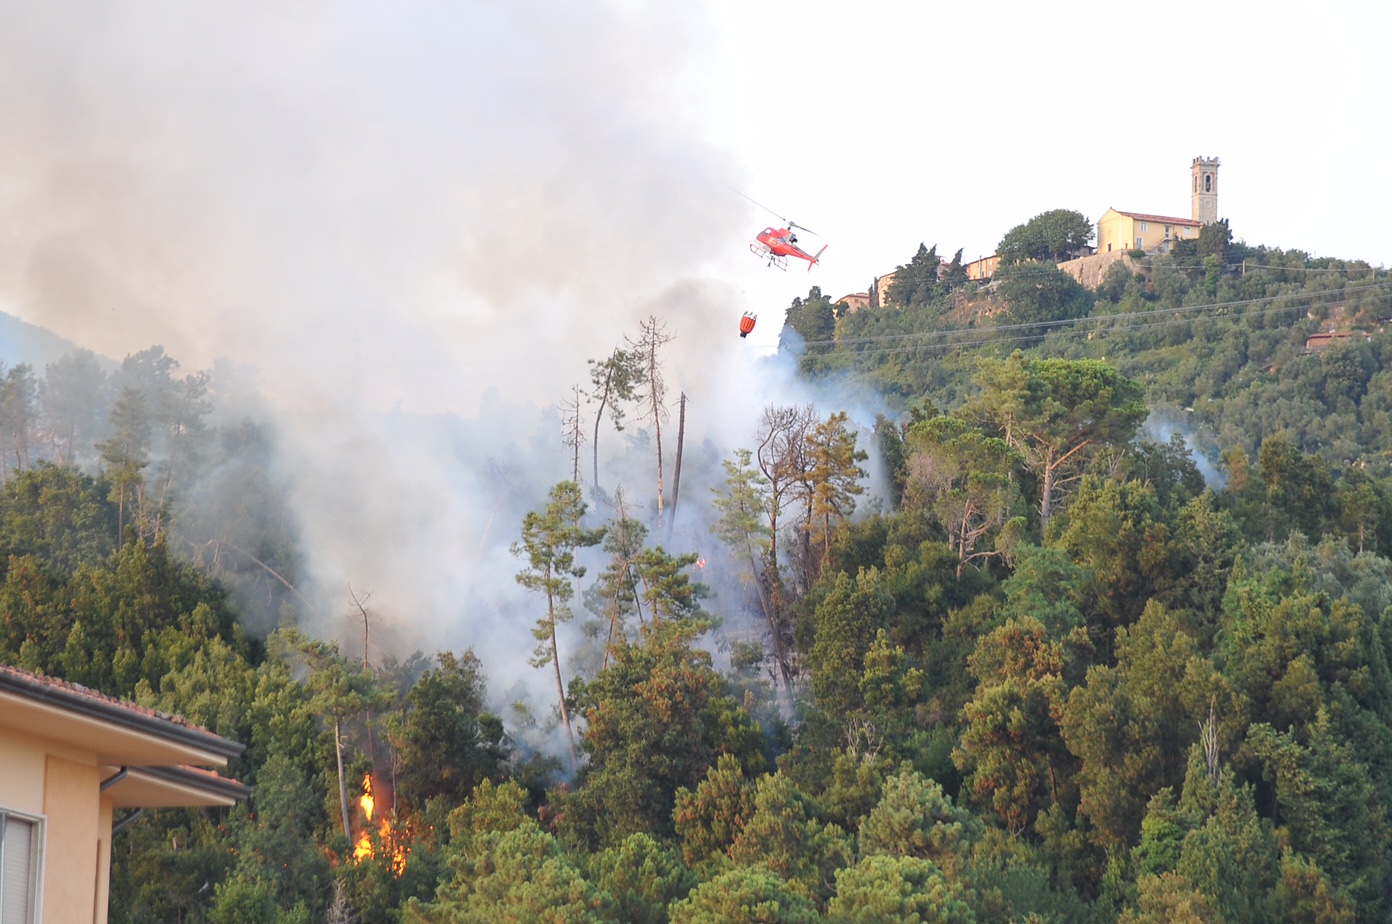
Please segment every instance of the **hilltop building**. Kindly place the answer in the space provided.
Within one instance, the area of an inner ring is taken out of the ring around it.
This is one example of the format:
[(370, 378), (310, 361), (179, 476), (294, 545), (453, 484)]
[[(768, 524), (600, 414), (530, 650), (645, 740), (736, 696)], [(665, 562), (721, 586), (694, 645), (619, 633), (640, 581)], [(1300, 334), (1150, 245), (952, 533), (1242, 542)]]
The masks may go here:
[(232, 805), (250, 794), (249, 787), (201, 767), (219, 767), (242, 753), (244, 747), (173, 716), (103, 695), (86, 687), (0, 665), (0, 921), (21, 924), (106, 924), (113, 835), (147, 808)]
[(836, 300), (832, 305), (840, 311), (854, 312), (868, 308), (870, 304), (870, 292), (860, 292), (846, 295)]
[(965, 265), (966, 275), (970, 281), (979, 282), (989, 281), (999, 267), (1000, 259), (996, 253), (988, 256), (984, 256)]
[[(1090, 288), (1096, 288), (1112, 265), (1136, 250), (1146, 253), (1168, 253), (1175, 241), (1197, 239), (1201, 228), (1218, 221), (1217, 194), (1217, 176), (1220, 158), (1199, 156), (1193, 159), (1191, 166), (1191, 216), (1186, 218), (1108, 208), (1096, 224), (1097, 245), (1095, 251), (1088, 247), (1070, 259), (1057, 264), (1059, 268)], [(888, 293), (896, 274), (892, 271), (873, 280), (866, 302), (852, 301), (860, 296), (847, 296), (838, 303), (853, 311), (871, 304), (886, 307), (891, 303)], [(968, 280), (980, 283), (989, 282), (999, 268), (1000, 260), (998, 253), (963, 264)]]
[(1333, 344), (1356, 337), (1361, 337), (1365, 340), (1372, 340), (1372, 333), (1367, 331), (1325, 331), (1308, 336), (1306, 344), (1302, 351), (1303, 355), (1323, 351)]
[(1097, 249), (1098, 253), (1138, 250), (1148, 253), (1167, 253), (1175, 240), (1196, 239), (1202, 225), (1217, 222), (1217, 173), (1220, 163), (1219, 158), (1194, 157), (1191, 167), (1191, 217), (1186, 218), (1125, 211), (1109, 208), (1097, 222)]
[[(845, 302), (849, 310), (853, 311), (872, 306), (887, 307), (893, 303), (888, 294), (896, 276), (897, 269), (877, 277), (873, 281), (868, 293), (844, 296), (837, 304)], [(998, 255), (992, 254), (962, 265), (968, 280), (974, 282), (988, 282), (998, 267), (1000, 260)], [(941, 279), (948, 270), (948, 260), (939, 264), (938, 274)]]
[(874, 278), (869, 291), (869, 305), (883, 308), (893, 304), (888, 294), (894, 281), (897, 271), (892, 271)]

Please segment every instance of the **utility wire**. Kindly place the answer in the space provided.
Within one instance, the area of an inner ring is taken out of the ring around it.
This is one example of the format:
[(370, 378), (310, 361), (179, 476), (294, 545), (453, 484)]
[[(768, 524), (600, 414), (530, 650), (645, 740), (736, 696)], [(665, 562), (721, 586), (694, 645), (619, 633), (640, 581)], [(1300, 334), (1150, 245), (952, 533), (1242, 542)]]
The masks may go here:
[[(851, 338), (840, 341), (810, 341), (806, 346), (845, 345), (863, 345), (886, 342), (899, 344), (889, 348), (853, 350), (815, 354), (820, 360), (871, 358), (932, 350), (940, 351), (1031, 340), (1043, 340), (1042, 328), (1050, 328), (1048, 332), (1064, 335), (1088, 334), (1104, 336), (1131, 331), (1157, 329), (1192, 322), (1203, 318), (1173, 316), (1197, 311), (1256, 305), (1290, 299), (1296, 300), (1294, 304), (1270, 306), (1262, 310), (1244, 312), (1224, 317), (1233, 320), (1262, 317), (1291, 311), (1309, 310), (1312, 297), (1354, 291), (1350, 288), (1316, 293), (1299, 293), (1201, 305), (1114, 314), (1046, 322), (1021, 323), (987, 328), (962, 328), (875, 337)], [(1385, 290), (1392, 295), (1392, 281), (1357, 288), (1361, 290)], [(977, 339), (948, 339), (959, 335), (978, 334)], [(911, 340), (928, 340), (937, 338), (939, 342), (904, 343)], [(1132, 320), (1136, 323), (1118, 325), (1111, 322)], [(1075, 330), (1060, 330), (1067, 325), (1075, 325)], [(1010, 331), (1029, 331), (1015, 334)]]
[[(1113, 322), (1140, 318), (1159, 317), (1257, 305), (1285, 300), (1294, 300), (1302, 303), (1283, 307), (1277, 310), (1291, 310), (1310, 307), (1309, 301), (1322, 296), (1345, 296), (1362, 292), (1392, 292), (1392, 279), (1377, 283), (1311, 292), (1287, 293), (1248, 299), (1111, 314), (1091, 315), (1078, 318), (999, 325), (988, 328), (974, 327), (947, 328), (938, 330), (826, 340), (807, 341), (805, 346), (846, 346), (888, 342), (949, 337), (960, 334), (995, 333), (1017, 330), (1035, 331), (1073, 325), (1093, 324), (1099, 326)], [(1254, 312), (1244, 312), (1241, 316), (1249, 316)]]

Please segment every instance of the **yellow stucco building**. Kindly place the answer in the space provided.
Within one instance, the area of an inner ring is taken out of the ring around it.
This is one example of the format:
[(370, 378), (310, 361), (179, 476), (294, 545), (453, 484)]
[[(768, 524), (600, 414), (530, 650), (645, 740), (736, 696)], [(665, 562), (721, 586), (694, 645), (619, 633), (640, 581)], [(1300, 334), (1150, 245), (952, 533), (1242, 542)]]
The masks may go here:
[(1138, 250), (1148, 252), (1168, 252), (1175, 240), (1196, 239), (1202, 226), (1217, 221), (1217, 172), (1220, 162), (1218, 158), (1201, 157), (1194, 157), (1191, 167), (1191, 216), (1186, 218), (1125, 211), (1109, 208), (1097, 222), (1097, 253)]
[(1123, 212), (1110, 207), (1097, 222), (1098, 252), (1141, 250), (1147, 252), (1163, 252), (1168, 250), (1174, 240), (1197, 238), (1200, 226), (1199, 222), (1187, 219), (1142, 213)]
[(0, 924), (107, 924), (113, 816), (120, 812), (117, 830), (144, 808), (231, 805), (251, 792), (245, 785), (198, 767), (223, 766), (244, 747), (173, 717), (108, 697), (87, 688), (0, 665)]

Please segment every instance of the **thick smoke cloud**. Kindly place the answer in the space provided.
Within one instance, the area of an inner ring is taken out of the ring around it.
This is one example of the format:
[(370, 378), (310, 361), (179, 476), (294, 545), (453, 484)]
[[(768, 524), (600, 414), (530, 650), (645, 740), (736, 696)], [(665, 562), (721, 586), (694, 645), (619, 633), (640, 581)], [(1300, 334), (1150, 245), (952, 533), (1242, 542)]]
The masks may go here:
[(713, 201), (733, 168), (685, 122), (697, 101), (684, 96), (683, 76), (708, 28), (685, 4), (634, 12), (609, 4), (123, 4), (92, 2), (7, 6), (0, 34), (0, 142), (7, 155), (0, 200), (6, 215), (0, 281), (13, 313), (118, 358), (157, 341), (187, 365), (202, 368), (223, 354), (259, 364), (266, 386), (281, 399), (314, 391), (429, 409), (468, 409), (489, 385), (531, 386), (535, 400), (563, 385), (535, 372), (568, 373), (539, 356), (602, 350), (640, 303), (707, 261), (738, 228), (738, 216)]
[[(763, 405), (811, 401), (784, 364), (760, 362), (735, 334), (740, 294), (711, 278), (717, 261), (743, 260), (748, 211), (726, 187), (739, 183), (739, 164), (702, 139), (699, 70), (714, 33), (697, 5), (588, 2), (79, 4), (0, 4), (0, 308), (114, 358), (160, 344), (188, 370), (216, 367), (214, 388), (253, 381), (267, 399), (308, 561), (302, 585), (317, 603), (324, 635), (348, 634), (349, 590), (367, 596), (401, 650), (477, 646), (498, 690), (535, 675), (526, 664), (535, 607), (512, 581), (519, 562), (507, 553), (522, 519), (571, 468), (555, 406), (587, 375), (586, 359), (603, 357), (650, 314), (664, 320), (675, 339), (667, 351), (670, 394), (691, 396), (681, 528), (674, 547), (711, 546), (704, 509), (729, 449), (750, 443)], [(602, 436), (610, 477), (646, 505), (653, 488), (640, 431)], [(676, 410), (664, 436), (670, 467)]]

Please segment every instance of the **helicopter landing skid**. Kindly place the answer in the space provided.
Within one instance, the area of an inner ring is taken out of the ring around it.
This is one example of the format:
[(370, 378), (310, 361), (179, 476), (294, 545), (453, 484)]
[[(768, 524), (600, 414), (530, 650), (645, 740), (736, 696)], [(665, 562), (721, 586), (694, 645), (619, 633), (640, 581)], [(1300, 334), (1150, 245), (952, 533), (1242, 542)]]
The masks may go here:
[(752, 252), (761, 257), (766, 257), (768, 261), (768, 266), (775, 266), (781, 270), (786, 271), (787, 265), (787, 257), (773, 252), (768, 246), (758, 242), (754, 242), (749, 245)]

